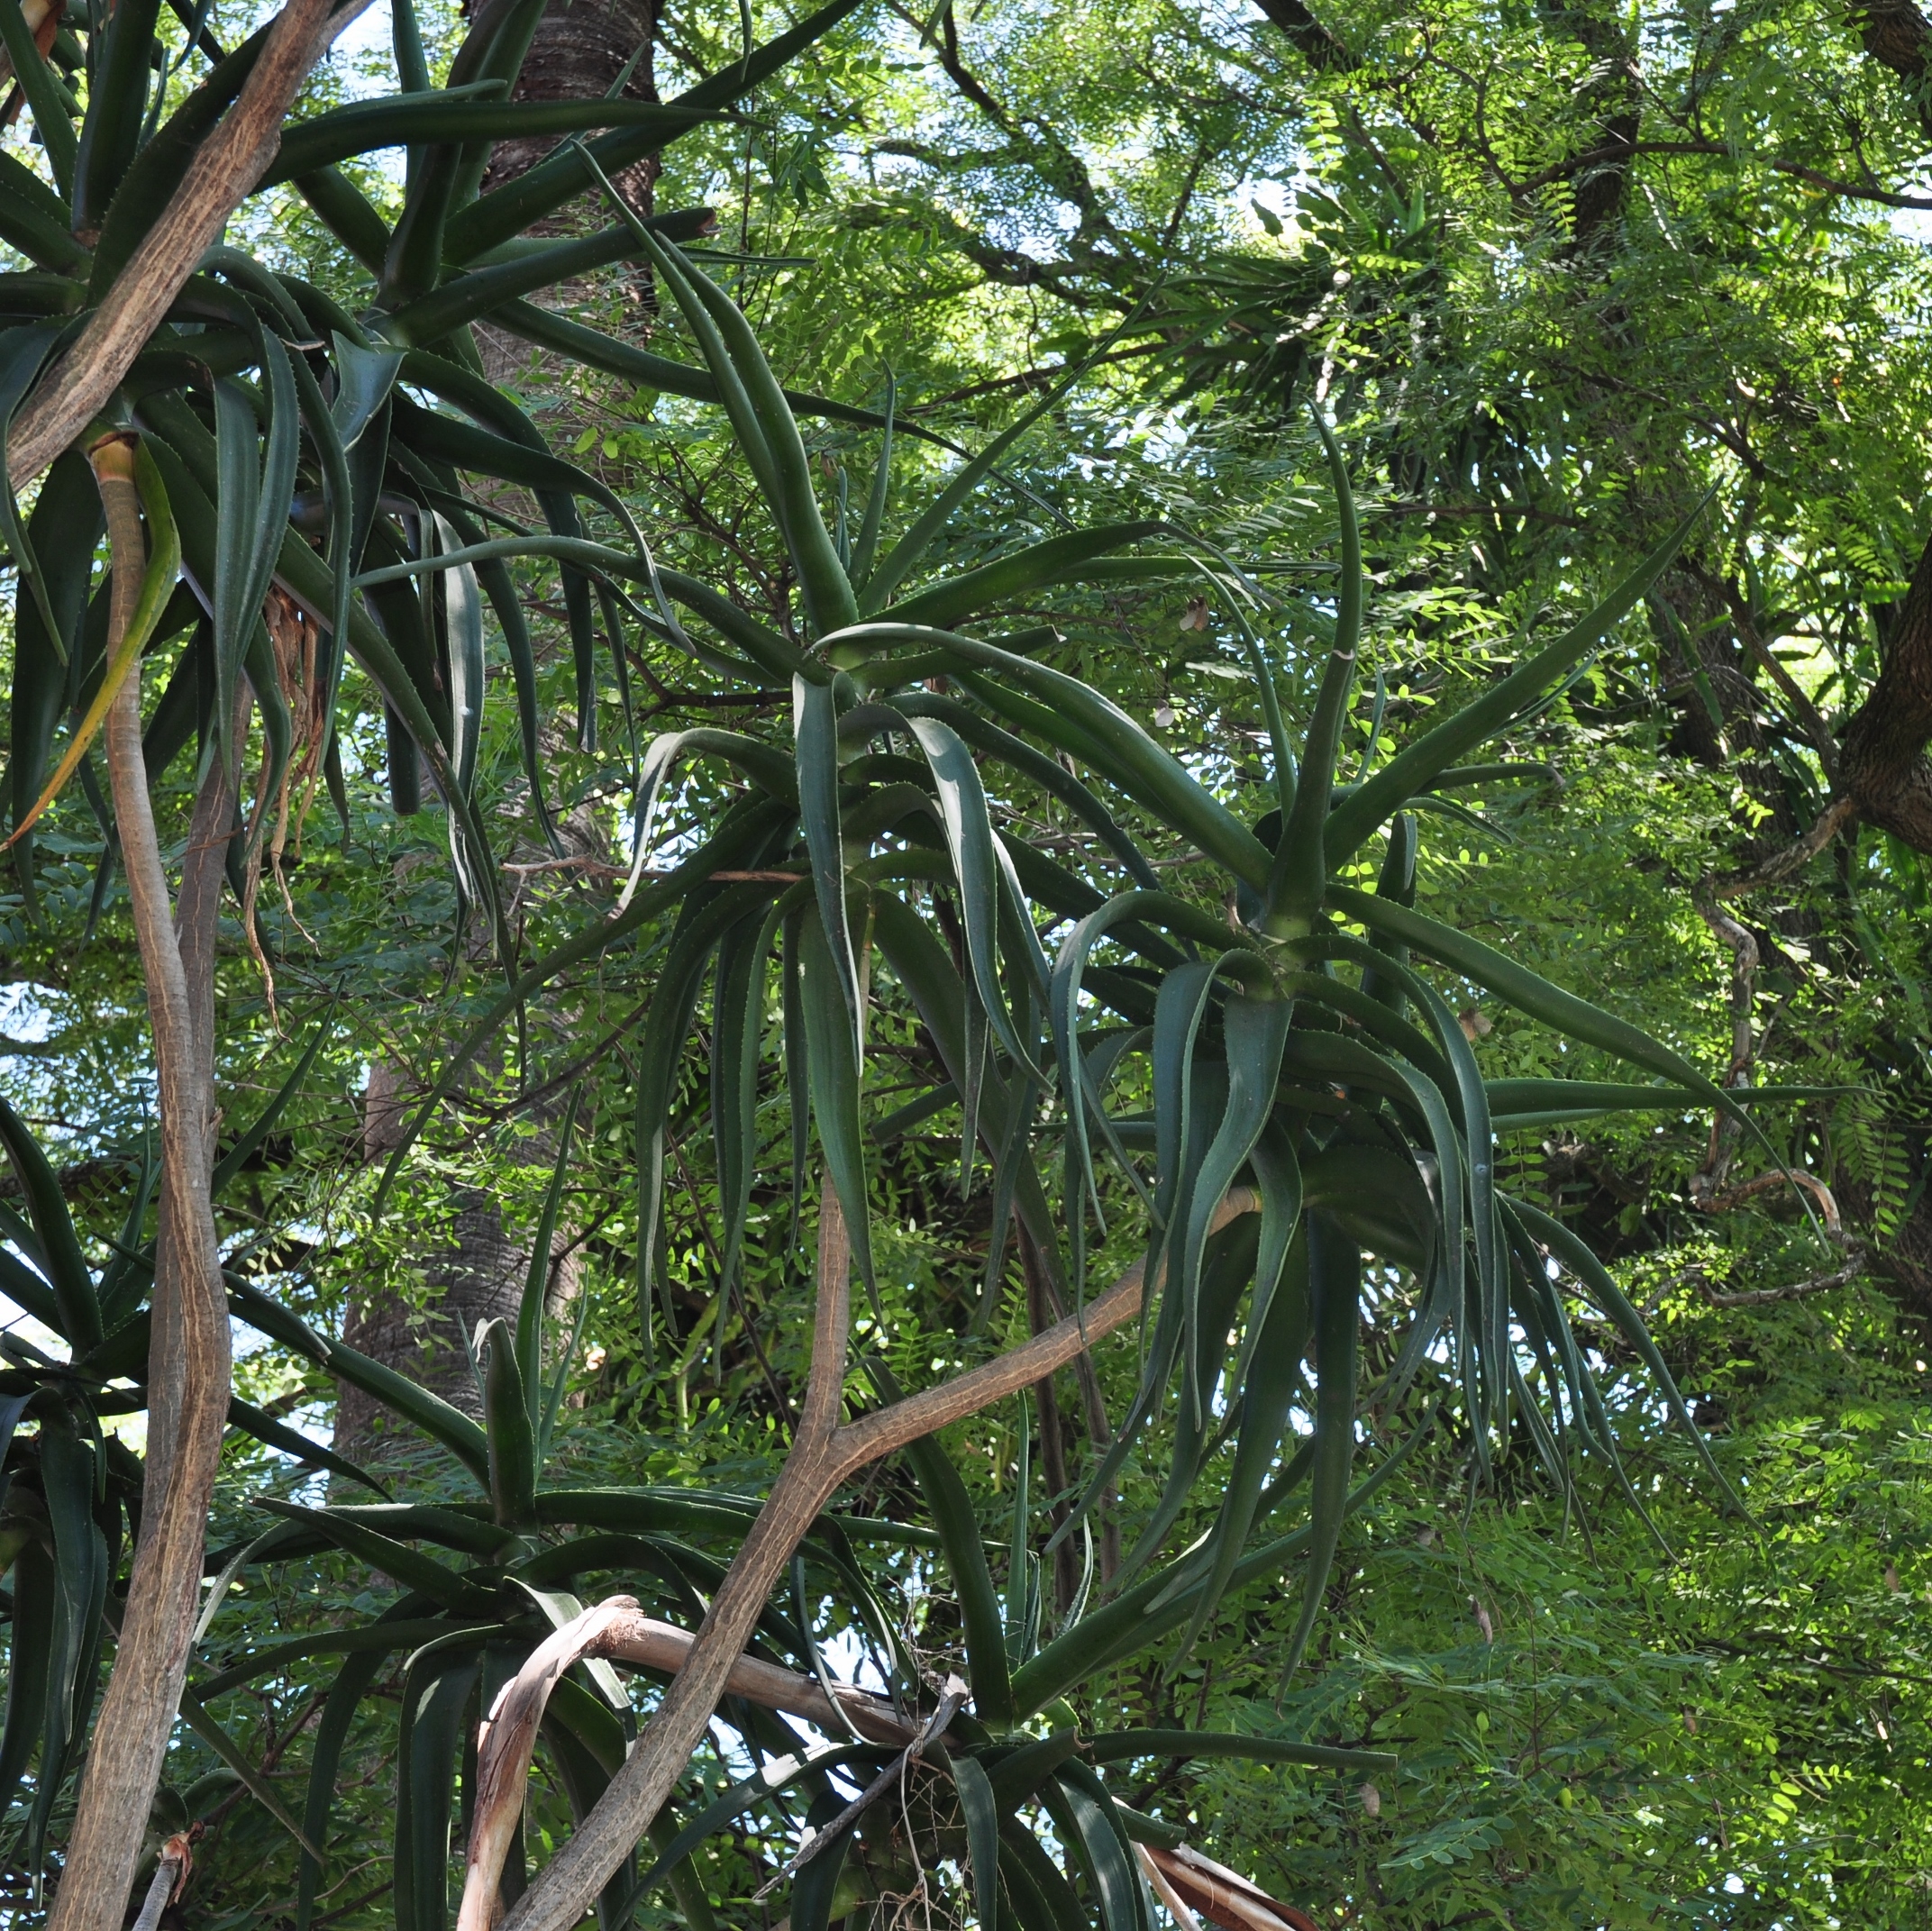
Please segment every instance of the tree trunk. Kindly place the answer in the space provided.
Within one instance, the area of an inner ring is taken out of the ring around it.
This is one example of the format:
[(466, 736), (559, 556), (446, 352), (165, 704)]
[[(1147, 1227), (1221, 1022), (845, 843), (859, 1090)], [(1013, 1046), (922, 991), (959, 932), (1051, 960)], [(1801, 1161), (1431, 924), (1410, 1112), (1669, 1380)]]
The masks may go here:
[[(499, 1205), (485, 1189), (464, 1188), (451, 1199), (451, 1239), (422, 1261), (425, 1305), (383, 1289), (352, 1304), (342, 1333), (345, 1342), (477, 1416), (481, 1407), (463, 1340), (481, 1322), (498, 1316), (514, 1320), (532, 1259), (527, 1240), (506, 1226)], [(524, 102), (596, 98), (606, 96), (629, 67), (621, 98), (654, 100), (655, 0), (551, 0), (536, 30), (512, 99)], [(379, 1059), (372, 1064), (365, 1098), (364, 1157), (383, 1160), (396, 1144), (412, 1102), (394, 1067)], [(338, 1452), (358, 1460), (395, 1460), (382, 1440), (381, 1410), (369, 1397), (344, 1386), (339, 1392), (334, 1441)], [(557, 146), (559, 137), (543, 134), (498, 143), (483, 183), (486, 192), (514, 180)], [(531, 359), (529, 344), (479, 328), (486, 369), (497, 381)], [(654, 157), (618, 173), (614, 183), (640, 212), (650, 212), (657, 167)], [(576, 1293), (576, 1261), (553, 1261), (550, 1294), (554, 1303)], [(602, 835), (594, 826), (565, 823), (565, 840), (601, 857)], [(524, 1143), (524, 1160), (547, 1165), (554, 1156), (554, 1140), (546, 1132)], [(554, 232), (567, 223), (550, 216), (533, 225), (531, 233)], [(571, 285), (563, 285), (551, 298), (568, 305)], [(559, 1231), (558, 1245), (569, 1251), (568, 1229)]]
[[(630, 66), (621, 99), (656, 101), (653, 53), (656, 14), (655, 0), (551, 0), (533, 38), (512, 98), (520, 101), (585, 100), (606, 96)], [(557, 147), (560, 137), (545, 134), (512, 139), (497, 145), (483, 185), (485, 193), (515, 179)], [(619, 172), (614, 183), (635, 206), (648, 213), (658, 166), (654, 156)], [(540, 234), (557, 225), (553, 217), (529, 231)]]
[(1841, 733), (1841, 786), (1864, 820), (1889, 832), (1918, 852), (1932, 854), (1932, 763), (1925, 754), (1932, 734), (1932, 539), (1927, 540), (1904, 601), (1896, 607), (1889, 634), (1881, 640), (1881, 672), (1865, 701)]

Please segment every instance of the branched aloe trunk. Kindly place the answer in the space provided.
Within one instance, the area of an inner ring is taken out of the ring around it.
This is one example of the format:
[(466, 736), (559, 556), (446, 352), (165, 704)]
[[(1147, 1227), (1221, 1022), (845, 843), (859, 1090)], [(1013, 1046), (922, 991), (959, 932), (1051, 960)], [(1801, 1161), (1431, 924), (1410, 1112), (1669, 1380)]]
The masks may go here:
[[(220, 758), (213, 761), (196, 807), (176, 919), (145, 782), (138, 660), (123, 674), (106, 722), (106, 748), (119, 833), (147, 989), (159, 1090), (162, 1166), (149, 1379), (150, 1418), (141, 1526), (113, 1672), (92, 1745), (51, 1921), (56, 1931), (104, 1931), (123, 1922), (148, 1815), (178, 1708), (200, 1593), (205, 1540), (230, 1393), (230, 1334), (210, 1194), (214, 1125), (212, 1054), (213, 972), (223, 837), (233, 805)], [(107, 516), (113, 568), (108, 660), (113, 665), (133, 621), (143, 579), (144, 544), (132, 439), (112, 435), (90, 451)]]

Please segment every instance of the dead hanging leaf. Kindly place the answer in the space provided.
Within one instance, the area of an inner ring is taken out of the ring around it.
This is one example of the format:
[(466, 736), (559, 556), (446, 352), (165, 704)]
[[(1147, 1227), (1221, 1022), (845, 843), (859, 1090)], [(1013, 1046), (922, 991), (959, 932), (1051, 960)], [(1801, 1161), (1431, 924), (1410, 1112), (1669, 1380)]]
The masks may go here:
[(273, 974), (260, 941), (255, 915), (265, 845), (287, 919), (314, 943), (297, 919), (281, 866), (289, 834), (292, 800), (300, 795), (294, 815), (296, 850), (321, 777), (327, 722), (326, 698), (317, 669), (319, 631), (309, 615), (279, 584), (272, 585), (261, 610), (278, 683), (290, 718), (289, 752), (275, 788), (273, 832), (269, 832), (269, 789), (274, 778), (271, 751), (265, 734), (244, 857), (243, 931), (260, 973), (271, 1015), (276, 1011)]
[(1478, 1598), (1472, 1596), (1469, 1599), (1469, 1606), (1481, 1630), (1486, 1644), (1493, 1646), (1495, 1640), (1495, 1630), (1492, 1617), (1489, 1609)]
[(1208, 630), (1209, 623), (1209, 612), (1208, 604), (1204, 597), (1198, 596), (1190, 598), (1178, 625), (1181, 630), (1203, 633)]
[(1895, 1563), (1888, 1562), (1884, 1571), (1883, 1579), (1888, 1590), (1895, 1593), (1902, 1591), (1902, 1581)]
[(1472, 1006), (1458, 1014), (1458, 1022), (1466, 1039), (1472, 1044), (1490, 1035), (1494, 1029), (1492, 1021), (1479, 1007)]

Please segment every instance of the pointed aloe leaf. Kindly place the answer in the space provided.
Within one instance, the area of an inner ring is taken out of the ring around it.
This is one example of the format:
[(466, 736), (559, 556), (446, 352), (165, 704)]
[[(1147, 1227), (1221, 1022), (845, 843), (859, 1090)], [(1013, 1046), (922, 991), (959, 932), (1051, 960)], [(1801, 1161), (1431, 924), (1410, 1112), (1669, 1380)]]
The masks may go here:
[(1235, 1458), (1208, 1544), (1214, 1564), (1201, 1586), (1168, 1675), (1171, 1678), (1189, 1655), (1220, 1602), (1252, 1529), (1266, 1478), (1282, 1444), (1291, 1406), (1303, 1387), (1299, 1368), (1308, 1336), (1309, 1310), (1307, 1241), (1304, 1237), (1290, 1251), (1281, 1287), (1271, 1297), (1242, 1395)]
[[(1051, 716), (1056, 709), (1078, 733), (1073, 748), (1098, 774), (1159, 816), (1178, 834), (1192, 838), (1208, 856), (1257, 888), (1266, 886), (1271, 858), (1265, 846), (1121, 709), (1090, 686), (1046, 666), (955, 632), (888, 621), (860, 624), (825, 640), (827, 650), (847, 644), (868, 651), (897, 647), (935, 653), (963, 671), (994, 670)], [(1012, 703), (999, 682), (974, 677), (969, 686), (994, 709), (1005, 713)]]
[(574, 1088), (558, 1132), (557, 1153), (532, 1241), (532, 1253), (517, 1315), (515, 1353), (519, 1373), (523, 1380), (533, 1428), (536, 1427), (543, 1370), (543, 1332), (554, 1258), (553, 1243), (569, 1171), (573, 1136), (581, 1101), (581, 1088)]
[(1748, 1519), (1748, 1513), (1732, 1484), (1718, 1468), (1641, 1315), (1589, 1246), (1561, 1222), (1526, 1201), (1511, 1198), (1504, 1206), (1577, 1280), (1587, 1297), (1616, 1327), (1644, 1362), (1677, 1421), (1690, 1437), (1705, 1469), (1738, 1515)]
[(1304, 936), (1317, 910), (1328, 870), (1327, 829), (1343, 724), (1354, 684), (1363, 607), (1363, 582), (1359, 530), (1346, 463), (1318, 407), (1313, 412), (1334, 484), (1339, 524), (1339, 581), (1334, 633), (1304, 745), (1292, 808), (1286, 818), (1273, 862), (1263, 914), (1264, 928), (1280, 937)]
[(634, 223), (635, 237), (665, 279), (691, 327), (759, 479), (798, 575), (807, 621), (820, 638), (856, 622), (860, 609), (816, 501), (809, 462), (788, 404), (748, 321), (734, 302), (674, 246), (662, 243), (641, 223)]
[[(1202, 1262), (1211, 1217), (1248, 1159), (1271, 1115), (1293, 1002), (1273, 996), (1271, 988), (1261, 997), (1231, 993), (1223, 1007), (1223, 1025), (1228, 1082), (1227, 1100), (1193, 1188), (1180, 1250), (1180, 1288), (1190, 1309), (1189, 1330), (1202, 1334), (1198, 1307)], [(1190, 1353), (1188, 1398), (1198, 1418), (1210, 1391), (1201, 1384), (1198, 1349)]]
[(812, 866), (822, 935), (828, 949), (827, 961), (847, 1012), (855, 1060), (860, 1052), (860, 1001), (857, 970), (846, 903), (844, 850), (840, 820), (838, 733), (834, 697), (830, 685), (815, 683), (800, 674), (793, 679), (794, 738), (800, 822)]
[(1102, 1931), (1148, 1931), (1150, 1917), (1143, 1881), (1111, 1798), (1090, 1769), (1072, 1759), (1042, 1791), (1043, 1806), (1061, 1830), (1067, 1847), (1079, 1852), (1096, 1895)]
[[(502, 187), (497, 188), (451, 215), (444, 232), (446, 260), (461, 263), (527, 232), (533, 221), (575, 199), (583, 191), (584, 172), (575, 153), (555, 153)], [(791, 28), (728, 64), (667, 104), (670, 108), (715, 112), (762, 85), (853, 11), (860, 0), (832, 0)], [(620, 171), (642, 156), (639, 138), (627, 130), (615, 130), (584, 144), (606, 171)]]
[(357, 1464), (314, 1442), (251, 1404), (232, 1395), (228, 1410), (228, 1425), (279, 1453), (286, 1454), (305, 1465), (345, 1477), (386, 1498), (388, 1491), (380, 1481)]
[(224, 1273), (231, 1313), (275, 1341), (371, 1396), (450, 1450), (482, 1481), (488, 1483), (488, 1454), (485, 1433), (475, 1422), (427, 1389), (345, 1344), (322, 1335), (237, 1274)]
[[(48, 637), (62, 658), (66, 655), (63, 628), (53, 605), (48, 577), (37, 556), (27, 521), (23, 519), (11, 480), (0, 479), (0, 532), (17, 571), (23, 607), (31, 596)], [(40, 374), (41, 366), (61, 335), (63, 323), (50, 322), (9, 329), (0, 335), (0, 460), (5, 459), (6, 433), (16, 407)]]
[(951, 628), (968, 616), (1051, 584), (1078, 579), (1084, 563), (1168, 531), (1170, 526), (1159, 522), (1137, 521), (1074, 532), (1050, 538), (958, 576), (942, 580), (892, 605), (893, 616), (899, 621)]
[(247, 1754), (209, 1713), (193, 1690), (184, 1686), (178, 1698), (182, 1721), (217, 1755), (251, 1795), (294, 1839), (305, 1856), (320, 1860), (320, 1847), (288, 1812), (261, 1771), (258, 1770)]
[(30, 1541), (19, 1553), (13, 1573), (14, 1606), (4, 1718), (0, 1718), (0, 1803), (11, 1805), (37, 1749), (42, 1746), (55, 1660), (57, 1580), (52, 1558), (38, 1541)]
[(1009, 1659), (1015, 1665), (1025, 1660), (1025, 1653), (1018, 1653), (1020, 1634), (1025, 1625), (1027, 1597), (1027, 1565), (1030, 1556), (1032, 1406), (1024, 1389), (1018, 1398), (1016, 1429), (1016, 1464), (1012, 1524), (1008, 1540), (1008, 1573), (1003, 1613)]
[(760, 913), (777, 888), (770, 884), (742, 884), (722, 889), (700, 881), (697, 896), (688, 899), (657, 972), (652, 1002), (638, 1046), (635, 1114), (638, 1205), (637, 1283), (640, 1321), (647, 1325), (650, 1295), (662, 1284), (661, 1230), (664, 1166), (671, 1106), (702, 977), (724, 935), (746, 916)]
[(998, 1599), (987, 1562), (976, 1514), (961, 1476), (939, 1441), (928, 1435), (908, 1445), (906, 1453), (921, 1489), (933, 1526), (938, 1530), (961, 1606), (973, 1708), (980, 1720), (997, 1733), (1007, 1729), (1014, 1720), (1010, 1673)]
[(59, 1312), (62, 1332), (77, 1356), (100, 1342), (103, 1330), (93, 1276), (80, 1247), (57, 1175), (29, 1128), (4, 1098), (0, 1097), (0, 1141), (22, 1190), (41, 1262)]
[(1328, 861), (1338, 865), (1382, 822), (1453, 767), (1461, 757), (1511, 722), (1585, 658), (1643, 598), (1674, 558), (1716, 494), (1714, 485), (1673, 532), (1567, 633), (1400, 752), (1335, 808), (1327, 826)]
[(488, 1605), (488, 1596), (456, 1571), (366, 1525), (355, 1513), (330, 1508), (312, 1508), (264, 1498), (257, 1506), (287, 1519), (305, 1525), (347, 1553), (406, 1589), (415, 1590), (448, 1608), (473, 1611)]
[(1383, 934), (1399, 940), (1479, 983), (1527, 1016), (1571, 1037), (1650, 1071), (1694, 1094), (1703, 1105), (1716, 1108), (1741, 1124), (1776, 1164), (1782, 1164), (1768, 1140), (1731, 1091), (1716, 1085), (1683, 1058), (1645, 1032), (1521, 966), (1499, 952), (1435, 919), (1378, 897), (1333, 884), (1326, 892), (1328, 906)]
[[(1015, 1676), (1015, 1700), (1022, 1715), (1034, 1714), (1125, 1657), (1143, 1653), (1147, 1644), (1187, 1620), (1208, 1566), (1200, 1551), (1181, 1558), (1099, 1606), (1060, 1635)], [(1254, 1548), (1236, 1563), (1228, 1591), (1277, 1580), (1291, 1562), (1308, 1551), (1315, 1535), (1312, 1523)], [(1344, 1519), (1359, 1511), (1406, 1465), (1425, 1439), (1438, 1432), (1433, 1415), (1348, 1494)], [(1299, 1483), (1299, 1471), (1283, 1493)]]
[(981, 1008), (1014, 1063), (1043, 1079), (1020, 1041), (1000, 983), (996, 955), (1003, 881), (987, 801), (972, 756), (950, 725), (932, 718), (912, 717), (909, 729), (926, 757), (933, 774), (959, 894), (970, 966)]
[(537, 1468), (533, 1394), (522, 1375), (516, 1333), (499, 1318), (486, 1324), (476, 1343), (476, 1354), (481, 1363), (485, 1427), (489, 1444), (490, 1489), (496, 1521), (506, 1527), (523, 1527), (533, 1523)]
[(952, 1775), (967, 1828), (968, 1859), (980, 1931), (999, 1931), (1000, 1917), (999, 1859), (1000, 1841), (998, 1811), (986, 1771), (973, 1757), (960, 1754), (952, 1759)]
[[(264, 188), (384, 148), (483, 139), (494, 141), (621, 127), (661, 145), (717, 116), (652, 102), (570, 99), (514, 102), (488, 97), (484, 90), (500, 91), (500, 81), (418, 95), (412, 92), (358, 102), (287, 124), (277, 154), (259, 186)], [(440, 248), (446, 230), (434, 237)]]
[(414, 1660), (405, 1678), (397, 1745), (396, 1806), (394, 1844), (395, 1916), (398, 1931), (444, 1931), (448, 1921), (453, 1785), (464, 1743), (464, 1713), (472, 1695), (478, 1665), (474, 1656), (453, 1658), (433, 1651)]
[(798, 996), (807, 1036), (811, 1111), (829, 1175), (844, 1215), (855, 1264), (876, 1308), (877, 1294), (861, 1102), (861, 1077), (852, 1013), (846, 999), (843, 979), (815, 906), (799, 919)]
[(338, 1790), (338, 1768), (360, 1703), (387, 1661), (387, 1651), (371, 1651), (347, 1659), (328, 1687), (312, 1748), (302, 1838), (316, 1847), (313, 1854), (305, 1849), (298, 1867), (296, 1931), (310, 1931), (325, 1869), (330, 1821)]
[(886, 393), (880, 447), (860, 527), (852, 545), (847, 574), (855, 589), (861, 588), (871, 572), (889, 493), (897, 394), (896, 379), (889, 369), (886, 373)]
[[(12, 72), (26, 98), (56, 186), (63, 199), (70, 199), (75, 192), (77, 141), (63, 87), (50, 60), (41, 54), (23, 8), (15, 7), (11, 13), (0, 8), (0, 41), (4, 41)], [(105, 199), (92, 211), (97, 223), (106, 206)], [(131, 35), (140, 32), (137, 22), (126, 31)], [(144, 45), (141, 78), (146, 72)], [(141, 123), (136, 111), (135, 127)]]
[(1158, 890), (1159, 879), (1139, 849), (1092, 790), (1053, 759), (967, 707), (942, 696), (914, 692), (895, 699), (895, 706), (907, 717), (927, 716), (941, 719), (967, 742), (1043, 788), (1075, 812), (1128, 869), (1138, 887)]
[(1237, 1303), (1253, 1279), (1260, 1231), (1255, 1216), (1244, 1216), (1214, 1242), (1208, 1263), (1203, 1269), (1195, 1307), (1183, 1316), (1186, 1371), (1180, 1410), (1164, 1435), (1170, 1456), (1169, 1472), (1162, 1494), (1143, 1527), (1138, 1541), (1113, 1580), (1116, 1588), (1129, 1580), (1159, 1554), (1181, 1511), (1194, 1496), (1217, 1442), (1214, 1414), (1208, 1401), (1198, 1405), (1187, 1398), (1187, 1385), (1217, 1389), (1222, 1380), (1226, 1339), (1235, 1320)]
[(337, 375), (337, 390), (332, 414), (338, 436), (345, 451), (354, 449), (391, 394), (405, 358), (405, 351), (384, 345), (369, 346), (352, 341), (338, 332), (333, 334), (332, 362)]
[[(813, 1839), (811, 1858), (798, 1871), (792, 1883), (788, 1931), (829, 1931), (834, 1901), (852, 1836), (852, 1827), (849, 1823), (829, 1843)], [(843, 1813), (847, 1806), (837, 1793), (829, 1790), (813, 1803), (807, 1814), (808, 1825), (820, 1833)]]
[(1284, 1685), (1299, 1664), (1322, 1606), (1345, 1516), (1355, 1443), (1355, 1407), (1362, 1272), (1361, 1253), (1333, 1220), (1316, 1213), (1308, 1219), (1311, 1318), (1315, 1339), (1317, 1384), (1309, 1553), (1305, 1571), (1300, 1608), (1283, 1669)]
[(774, 908), (757, 919), (740, 922), (721, 945), (715, 980), (711, 1079), (712, 1118), (723, 1227), (720, 1289), (729, 1293), (736, 1280), (743, 1243), (757, 1154), (757, 1085), (763, 1043), (768, 967), (782, 925), (783, 914)]
[(1002, 457), (1031, 427), (1058, 404), (1081, 369), (1076, 369), (976, 456), (963, 462), (933, 502), (893, 547), (869, 578), (854, 615), (871, 616), (885, 607), (893, 592), (926, 554), (958, 509), (995, 469)]

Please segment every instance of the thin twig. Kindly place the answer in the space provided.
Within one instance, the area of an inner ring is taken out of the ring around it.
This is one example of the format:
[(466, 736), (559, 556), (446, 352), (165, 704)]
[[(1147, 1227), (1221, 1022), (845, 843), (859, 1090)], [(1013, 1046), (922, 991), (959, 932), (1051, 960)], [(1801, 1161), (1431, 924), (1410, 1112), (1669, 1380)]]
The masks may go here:
[(942, 1735), (969, 1699), (967, 1686), (956, 1676), (948, 1677), (942, 1701), (926, 1724), (896, 1760), (879, 1772), (870, 1785), (828, 1824), (817, 1831), (753, 1896), (752, 1901), (759, 1902), (832, 1843), (915, 1764), (918, 1762), (933, 1740)]

